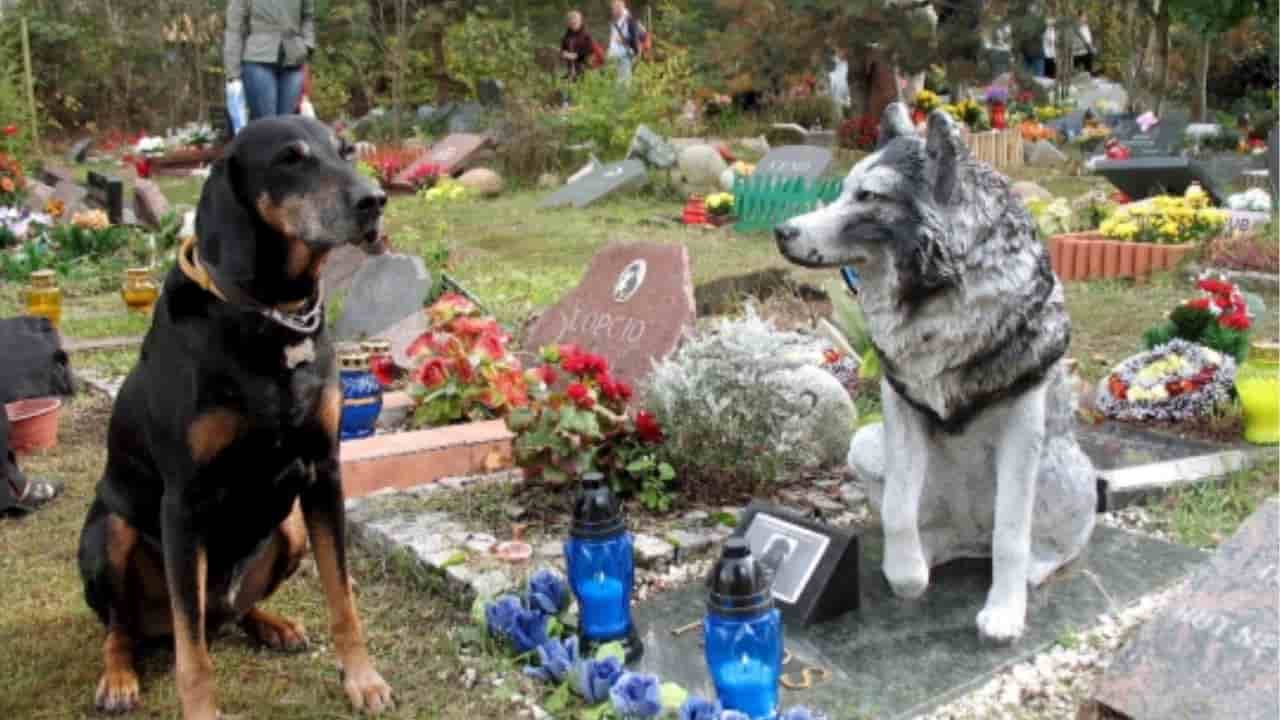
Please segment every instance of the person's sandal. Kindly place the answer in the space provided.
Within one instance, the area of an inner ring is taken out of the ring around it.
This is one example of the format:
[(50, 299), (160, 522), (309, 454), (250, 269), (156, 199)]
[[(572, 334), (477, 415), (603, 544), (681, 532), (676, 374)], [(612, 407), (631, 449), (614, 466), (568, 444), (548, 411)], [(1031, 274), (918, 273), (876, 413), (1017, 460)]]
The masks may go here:
[(23, 493), (8, 507), (1, 514), (12, 514), (23, 515), (31, 513), (48, 503), (61, 494), (65, 485), (59, 481), (43, 479), (29, 479)]

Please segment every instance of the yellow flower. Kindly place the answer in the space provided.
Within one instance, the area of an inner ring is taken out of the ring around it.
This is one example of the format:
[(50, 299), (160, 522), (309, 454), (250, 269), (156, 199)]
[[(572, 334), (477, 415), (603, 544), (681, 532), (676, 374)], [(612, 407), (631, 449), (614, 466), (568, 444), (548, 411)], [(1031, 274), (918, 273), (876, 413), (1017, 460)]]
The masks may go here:
[(1175, 222), (1171, 221), (1166, 221), (1160, 228), (1161, 233), (1169, 238), (1173, 238), (1179, 235), (1180, 229), (1179, 225)]
[(1207, 194), (1198, 183), (1192, 183), (1185, 192), (1185, 198), (1192, 207), (1199, 208), (1207, 207), (1209, 203), (1209, 198)]

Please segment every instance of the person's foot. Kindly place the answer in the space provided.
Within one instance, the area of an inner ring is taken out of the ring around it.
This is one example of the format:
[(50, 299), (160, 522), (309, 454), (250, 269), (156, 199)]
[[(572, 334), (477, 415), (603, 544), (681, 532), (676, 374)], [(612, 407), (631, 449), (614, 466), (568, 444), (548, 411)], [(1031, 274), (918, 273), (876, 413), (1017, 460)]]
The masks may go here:
[(45, 479), (29, 479), (26, 487), (13, 506), (8, 510), (20, 514), (24, 514), (32, 512), (47, 504), (62, 493), (65, 485), (60, 481)]

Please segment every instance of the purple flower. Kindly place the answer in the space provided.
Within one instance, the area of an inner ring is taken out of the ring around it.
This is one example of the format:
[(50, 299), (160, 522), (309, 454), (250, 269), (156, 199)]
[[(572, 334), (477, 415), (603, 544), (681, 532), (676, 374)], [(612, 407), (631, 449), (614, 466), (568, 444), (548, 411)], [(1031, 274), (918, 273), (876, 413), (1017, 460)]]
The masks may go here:
[(609, 698), (610, 690), (623, 672), (622, 661), (616, 657), (608, 657), (600, 660), (588, 660), (578, 663), (574, 668), (570, 678), (572, 687), (589, 705), (595, 705)]
[(795, 706), (778, 715), (778, 720), (825, 720), (826, 716), (820, 713), (816, 713), (805, 706)]
[(548, 623), (548, 617), (537, 610), (530, 610), (522, 608), (516, 613), (509, 638), (518, 655), (533, 652), (548, 641), (547, 629)]
[(556, 615), (568, 607), (569, 595), (565, 581), (557, 572), (547, 569), (536, 571), (529, 581), (528, 594), (528, 606), (533, 609), (538, 610), (548, 615)]
[(658, 717), (662, 710), (658, 677), (652, 675), (626, 672), (617, 681), (609, 693), (615, 710), (624, 718), (642, 720)]
[(992, 85), (987, 90), (984, 98), (987, 104), (1006, 103), (1009, 95), (1007, 87), (997, 85)]
[(552, 639), (536, 648), (539, 660), (539, 667), (528, 666), (524, 668), (524, 673), (528, 676), (550, 684), (557, 684), (564, 681), (579, 660), (578, 645), (578, 640), (576, 636), (571, 636), (562, 642)]
[(505, 595), (496, 599), (485, 607), (485, 626), (491, 636), (504, 639), (510, 639), (513, 633), (517, 616), (523, 609), (519, 598), (512, 595)]
[(721, 704), (698, 697), (689, 697), (678, 711), (678, 720), (720, 720), (723, 710)]

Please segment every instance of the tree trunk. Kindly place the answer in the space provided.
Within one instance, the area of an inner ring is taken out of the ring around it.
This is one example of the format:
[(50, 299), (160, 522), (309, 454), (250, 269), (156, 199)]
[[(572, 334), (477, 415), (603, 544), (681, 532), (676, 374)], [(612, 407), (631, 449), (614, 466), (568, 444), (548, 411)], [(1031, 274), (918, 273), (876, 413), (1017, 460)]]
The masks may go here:
[(1211, 36), (1206, 36), (1202, 39), (1200, 63), (1198, 71), (1194, 113), (1199, 122), (1208, 122), (1207, 85), (1212, 51)]
[(1162, 113), (1162, 107), (1168, 90), (1170, 43), (1170, 31), (1171, 19), (1167, 0), (1161, 3), (1156, 20), (1157, 65), (1157, 74), (1155, 84), (1154, 99), (1152, 111), (1158, 116)]

